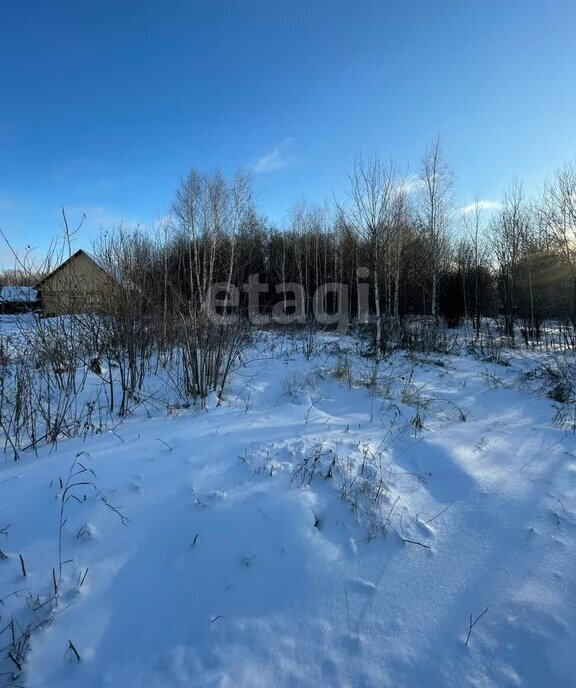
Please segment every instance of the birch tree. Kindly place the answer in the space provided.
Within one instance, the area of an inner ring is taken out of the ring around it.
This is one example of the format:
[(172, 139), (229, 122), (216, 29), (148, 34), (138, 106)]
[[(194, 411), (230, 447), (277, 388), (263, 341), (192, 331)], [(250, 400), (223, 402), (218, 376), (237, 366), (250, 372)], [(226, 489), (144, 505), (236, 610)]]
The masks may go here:
[(357, 234), (359, 239), (367, 243), (368, 247), (374, 299), (375, 317), (375, 353), (377, 360), (382, 356), (382, 336), (381, 297), (380, 291), (382, 259), (386, 250), (390, 244), (394, 223), (395, 196), (398, 190), (398, 180), (393, 164), (384, 165), (376, 158), (365, 160), (359, 156), (354, 163), (353, 171), (349, 176), (349, 203), (340, 209), (348, 224)]
[(425, 153), (421, 160), (419, 198), (419, 216), (420, 224), (427, 238), (429, 247), (431, 287), (430, 302), (430, 313), (436, 321), (438, 317), (438, 296), (441, 264), (448, 242), (448, 230), (450, 225), (452, 210), (452, 196), (453, 178), (451, 170), (445, 158), (438, 138), (435, 142)]

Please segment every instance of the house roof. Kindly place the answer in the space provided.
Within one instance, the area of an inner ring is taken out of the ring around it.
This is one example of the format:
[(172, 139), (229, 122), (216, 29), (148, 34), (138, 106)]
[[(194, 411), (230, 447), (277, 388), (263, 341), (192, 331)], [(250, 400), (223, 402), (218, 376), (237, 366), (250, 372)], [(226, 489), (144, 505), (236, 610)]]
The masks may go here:
[(0, 302), (23, 303), (27, 303), (36, 301), (38, 297), (37, 291), (34, 287), (26, 286), (13, 286), (7, 285), (0, 288)]
[(82, 254), (84, 255), (109, 277), (120, 284), (122, 280), (116, 275), (99, 259), (90, 253), (83, 249), (79, 249), (67, 259), (47, 275), (40, 280), (35, 286), (36, 289), (41, 289), (43, 284), (77, 257)]

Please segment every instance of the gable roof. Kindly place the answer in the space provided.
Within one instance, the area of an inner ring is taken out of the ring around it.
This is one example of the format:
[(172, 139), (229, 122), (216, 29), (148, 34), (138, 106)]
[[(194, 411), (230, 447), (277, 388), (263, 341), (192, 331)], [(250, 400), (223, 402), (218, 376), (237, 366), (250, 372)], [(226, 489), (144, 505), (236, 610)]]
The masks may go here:
[(79, 249), (67, 259), (39, 281), (35, 286), (35, 289), (40, 289), (42, 285), (77, 257), (80, 255), (86, 256), (100, 270), (113, 280), (119, 284), (122, 282), (110, 269), (108, 269), (102, 261), (83, 249)]

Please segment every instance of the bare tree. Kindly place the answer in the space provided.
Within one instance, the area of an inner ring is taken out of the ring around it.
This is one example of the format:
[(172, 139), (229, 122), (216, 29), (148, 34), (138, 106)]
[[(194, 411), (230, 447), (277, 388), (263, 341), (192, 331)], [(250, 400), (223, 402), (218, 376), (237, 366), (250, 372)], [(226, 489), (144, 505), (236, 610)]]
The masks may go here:
[(552, 242), (560, 253), (568, 267), (572, 282), (569, 292), (569, 312), (572, 325), (576, 330), (576, 163), (566, 164), (557, 171), (552, 180), (545, 185), (541, 209), (541, 215), (543, 223)]
[(435, 142), (425, 153), (421, 161), (420, 178), (421, 184), (419, 192), (419, 217), (421, 226), (425, 233), (429, 243), (431, 284), (430, 313), (436, 320), (438, 315), (439, 278), (442, 258), (447, 246), (448, 237), (447, 233), (451, 222), (453, 175), (441, 148), (439, 137)]
[(492, 245), (498, 277), (498, 284), (503, 310), (505, 329), (506, 335), (513, 338), (514, 334), (516, 281), (518, 265), (521, 258), (523, 248), (530, 230), (530, 219), (522, 184), (516, 179), (503, 196), (502, 207), (491, 223)]
[(464, 226), (466, 234), (466, 242), (469, 248), (474, 285), (473, 298), (473, 322), (477, 337), (480, 332), (481, 316), (480, 305), (481, 301), (480, 284), (480, 277), (482, 268), (486, 265), (488, 254), (488, 245), (486, 241), (486, 226), (485, 211), (477, 195), (474, 200), (472, 212), (464, 216)]
[(545, 185), (543, 211), (545, 222), (552, 238), (567, 261), (575, 278), (576, 278), (576, 164), (567, 164), (557, 171), (552, 181)]
[(376, 158), (365, 160), (359, 156), (354, 163), (353, 171), (349, 176), (349, 204), (339, 207), (341, 213), (345, 218), (347, 226), (357, 233), (358, 237), (368, 245), (369, 256), (374, 298), (376, 333), (375, 331), (375, 358), (380, 358), (382, 351), (381, 286), (381, 272), (384, 256), (391, 243), (397, 211), (396, 203), (398, 195), (398, 178), (393, 164), (384, 165)]

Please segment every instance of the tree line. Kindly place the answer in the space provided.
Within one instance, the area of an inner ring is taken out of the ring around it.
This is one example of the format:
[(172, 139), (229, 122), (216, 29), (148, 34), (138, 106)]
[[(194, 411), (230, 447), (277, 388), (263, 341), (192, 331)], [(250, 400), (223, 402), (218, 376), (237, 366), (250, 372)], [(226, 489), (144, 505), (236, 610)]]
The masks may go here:
[[(155, 235), (125, 230), (106, 233), (98, 240), (97, 253), (136, 284), (148, 309), (161, 309), (164, 319), (181, 310), (200, 312), (212, 284), (243, 286), (257, 281), (261, 308), (265, 311), (281, 304), (288, 315), (300, 299), (298, 312), (311, 315), (311, 299), (321, 284), (347, 284), (351, 320), (367, 318), (375, 325), (377, 342), (383, 322), (427, 315), (434, 324), (442, 320), (452, 327), (468, 319), (478, 334), (484, 317), (498, 317), (505, 335), (538, 338), (544, 321), (555, 320), (574, 331), (576, 327), (576, 166), (568, 163), (558, 170), (535, 199), (528, 197), (517, 179), (505, 192), (494, 210), (478, 199), (462, 211), (454, 207), (454, 176), (438, 141), (423, 154), (418, 174), (405, 180), (392, 162), (357, 157), (349, 174), (347, 192), (331, 206), (297, 203), (280, 229), (256, 211), (249, 175), (241, 171), (229, 180), (220, 173), (206, 174), (193, 168), (178, 186), (170, 214)], [(247, 309), (246, 295), (241, 291), (239, 311)]]

